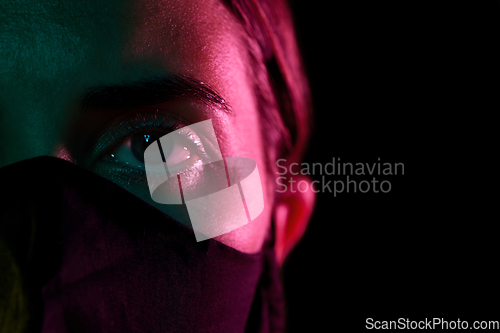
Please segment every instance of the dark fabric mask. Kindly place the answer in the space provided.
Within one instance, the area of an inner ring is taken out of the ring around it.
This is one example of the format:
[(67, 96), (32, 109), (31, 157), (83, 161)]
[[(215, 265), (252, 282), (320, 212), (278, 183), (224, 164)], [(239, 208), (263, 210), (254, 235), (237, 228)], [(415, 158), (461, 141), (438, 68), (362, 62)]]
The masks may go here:
[(18, 332), (280, 332), (283, 328), (283, 306), (278, 271), (274, 257), (272, 235), (268, 237), (261, 252), (254, 254), (243, 253), (212, 239), (197, 243), (193, 231), (110, 181), (63, 160), (52, 157), (39, 157), (0, 168), (3, 197), (0, 218), (0, 331)]

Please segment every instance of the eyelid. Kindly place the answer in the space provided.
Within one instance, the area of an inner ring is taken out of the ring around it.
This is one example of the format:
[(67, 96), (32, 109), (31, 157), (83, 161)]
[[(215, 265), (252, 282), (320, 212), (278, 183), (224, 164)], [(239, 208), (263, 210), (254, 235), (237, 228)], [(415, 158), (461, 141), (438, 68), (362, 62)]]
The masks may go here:
[(163, 111), (159, 109), (155, 109), (151, 111), (136, 112), (133, 117), (128, 113), (117, 119), (116, 119), (104, 128), (93, 145), (93, 149), (89, 155), (90, 166), (94, 165), (102, 156), (116, 148), (132, 135), (146, 130), (163, 131), (167, 134), (190, 124), (179, 115)]
[(184, 137), (191, 143), (195, 145), (201, 153), (206, 154), (206, 151), (201, 139), (199, 135), (195, 132), (188, 126), (186, 126), (177, 131), (178, 134)]
[[(99, 142), (103, 148), (96, 148), (98, 158), (96, 158), (91, 168), (102, 167), (113, 169), (113, 177), (123, 176), (128, 177), (127, 184), (129, 187), (132, 180), (137, 181), (137, 185), (143, 184), (142, 186), (147, 185), (146, 170), (144, 164), (140, 165), (131, 164), (118, 160), (104, 160), (105, 156), (120, 147), (135, 134), (138, 134), (147, 130), (152, 130), (157, 131), (163, 129), (157, 126), (164, 126), (165, 134), (154, 141), (156, 141), (165, 135), (174, 132), (179, 136), (185, 146), (195, 157), (191, 160), (171, 166), (174, 173), (184, 173), (198, 168), (207, 161), (209, 161), (214, 154), (213, 148), (209, 144), (214, 138), (209, 139), (203, 130), (198, 130), (199, 125), (194, 124), (191, 126), (182, 121), (181, 117), (174, 115), (173, 118), (168, 114), (161, 115), (156, 112), (153, 116), (149, 115), (138, 115), (132, 119), (124, 120), (127, 126), (123, 126), (123, 122), (117, 120), (113, 124), (101, 138)], [(102, 140), (102, 138), (107, 136), (112, 136), (111, 140)], [(117, 135), (114, 133), (116, 128), (122, 132)], [(164, 174), (161, 168), (157, 173)], [(217, 152), (220, 156), (220, 152), (217, 145)], [(160, 120), (161, 116), (166, 117)]]

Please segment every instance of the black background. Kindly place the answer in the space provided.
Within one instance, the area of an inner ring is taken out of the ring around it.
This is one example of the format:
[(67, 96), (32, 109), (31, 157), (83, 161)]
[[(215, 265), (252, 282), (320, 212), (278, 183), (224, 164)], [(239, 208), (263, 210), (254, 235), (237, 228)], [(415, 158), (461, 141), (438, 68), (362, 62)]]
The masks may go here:
[(415, 213), (412, 208), (408, 176), (412, 171), (406, 157), (410, 149), (407, 139), (412, 116), (418, 114), (416, 74), (422, 64), (418, 60), (420, 35), (409, 21), (413, 16), (407, 12), (411, 9), (395, 4), (366, 3), (336, 4), (327, 7), (311, 6), (309, 2), (294, 1), (292, 5), (298, 37), (312, 91), (315, 115), (315, 128), (305, 161), (327, 163), (334, 157), (346, 162), (372, 163), (378, 161), (405, 164), (405, 175), (385, 178), (391, 182), (392, 188), (389, 193), (343, 194), (319, 193), (314, 214), (304, 237), (289, 257), (283, 269), (284, 285), (287, 302), (288, 332), (322, 331), (326, 328), (363, 328), (365, 317), (376, 317), (375, 310), (385, 315), (378, 320), (388, 320), (397, 313), (382, 308), (386, 301), (400, 303), (394, 290), (411, 272), (399, 269), (407, 258), (401, 257), (401, 249), (398, 243), (405, 242), (404, 237), (392, 236), (402, 223), (419, 223), (411, 220)]
[[(449, 100), (460, 101), (460, 97), (445, 95), (450, 80), (454, 80), (446, 68), (455, 66), (454, 57), (443, 51), (463, 36), (456, 21), (465, 21), (469, 16), (457, 16), (451, 7), (443, 8), (420, 2), (366, 2), (350, 1), (321, 6), (305, 1), (295, 0), (292, 4), (299, 42), (312, 89), (315, 113), (315, 128), (305, 162), (331, 162), (334, 156), (348, 162), (374, 163), (379, 157), (382, 162), (405, 163), (405, 175), (385, 178), (392, 183), (391, 193), (341, 194), (319, 193), (314, 213), (305, 235), (286, 261), (282, 271), (287, 305), (287, 326), (289, 332), (310, 332), (331, 331), (340, 328), (350, 331), (364, 328), (366, 317), (381, 320), (396, 320), (401, 317), (416, 320), (427, 318), (498, 320), (498, 290), (499, 280), (495, 256), (497, 240), (491, 217), (482, 217), (473, 207), (471, 198), (455, 202), (456, 197), (471, 194), (453, 185), (468, 183), (466, 174), (452, 175), (453, 166), (461, 164), (460, 157), (443, 162), (442, 157), (455, 147), (464, 148), (455, 136), (447, 136), (446, 130), (453, 125), (448, 121), (442, 122), (438, 115), (447, 109), (457, 110), (457, 105), (450, 105)], [(442, 135), (439, 141), (434, 137), (436, 132)]]

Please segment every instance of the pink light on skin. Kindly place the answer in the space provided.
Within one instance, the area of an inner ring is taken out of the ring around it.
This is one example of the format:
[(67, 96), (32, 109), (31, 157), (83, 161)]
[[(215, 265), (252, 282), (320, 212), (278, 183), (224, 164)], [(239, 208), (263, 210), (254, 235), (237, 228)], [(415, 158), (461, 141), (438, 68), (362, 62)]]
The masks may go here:
[(66, 147), (61, 144), (58, 144), (55, 150), (54, 156), (61, 159), (65, 160), (72, 163), (75, 163), (74, 159), (72, 157)]
[[(161, 204), (176, 204), (185, 203), (197, 241), (201, 241), (219, 236), (230, 232), (242, 227), (260, 215), (264, 208), (262, 185), (257, 166), (254, 160), (244, 157), (222, 157), (211, 120), (206, 120), (183, 128), (160, 137), (161, 146), (154, 143), (147, 147), (144, 154), (145, 166), (152, 200)], [(163, 184), (156, 188), (151, 184), (157, 179), (159, 170), (156, 166), (161, 161), (162, 149), (173, 145), (178, 139), (180, 132), (187, 132), (196, 138), (205, 153), (199, 161), (190, 169), (177, 174), (177, 179), (172, 176), (183, 168), (176, 170), (169, 157), (165, 162), (166, 166), (162, 172)], [(172, 187), (177, 182), (178, 188)], [(169, 182), (171, 186), (164, 186)]]
[[(234, 112), (229, 114), (214, 107), (201, 107), (195, 102), (191, 102), (191, 107), (185, 107), (186, 101), (178, 102), (184, 106), (176, 109), (177, 101), (169, 102), (171, 111), (181, 110), (181, 116), (193, 123), (211, 119), (217, 136), (222, 156), (235, 156), (248, 157), (254, 160), (260, 170), (267, 170), (265, 154), (269, 147), (264, 147), (258, 110), (244, 37), (246, 32), (234, 16), (222, 2), (217, 0), (166, 0), (137, 1), (131, 17), (136, 22), (122, 50), (122, 65), (130, 68), (147, 64), (150, 72), (171, 73), (193, 77), (212, 88), (222, 96)], [(262, 184), (266, 185), (263, 191), (265, 205), (264, 211), (250, 223), (215, 239), (244, 252), (253, 253), (260, 250), (270, 225), (274, 194), (273, 181), (265, 172), (261, 172)]]

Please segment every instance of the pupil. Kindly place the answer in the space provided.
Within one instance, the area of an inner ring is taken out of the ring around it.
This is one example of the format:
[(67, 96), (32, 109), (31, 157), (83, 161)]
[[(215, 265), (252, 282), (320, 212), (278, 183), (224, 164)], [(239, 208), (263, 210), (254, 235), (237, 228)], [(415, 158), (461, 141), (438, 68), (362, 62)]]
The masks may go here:
[(162, 132), (148, 132), (144, 133), (136, 134), (131, 137), (131, 150), (134, 156), (140, 161), (144, 164), (144, 153), (146, 148), (153, 142), (162, 136), (166, 134)]

